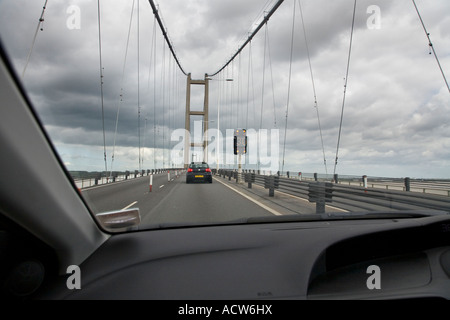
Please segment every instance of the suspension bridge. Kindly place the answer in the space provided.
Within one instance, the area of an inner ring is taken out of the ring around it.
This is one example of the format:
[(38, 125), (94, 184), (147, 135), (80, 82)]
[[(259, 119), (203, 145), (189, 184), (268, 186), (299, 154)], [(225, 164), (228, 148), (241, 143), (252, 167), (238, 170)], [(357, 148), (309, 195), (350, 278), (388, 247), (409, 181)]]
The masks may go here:
[[(299, 213), (312, 213), (319, 209), (312, 200), (310, 184), (291, 187), (303, 189), (303, 196), (294, 193), (289, 196), (279, 194), (274, 208), (274, 196), (254, 191), (243, 199), (254, 199), (244, 203), (234, 195), (245, 192), (220, 179), (239, 169), (239, 184), (243, 182), (245, 173), (260, 176), (262, 171), (269, 172), (269, 176), (290, 176), (287, 168), (302, 166), (291, 156), (288, 164), (289, 142), (288, 132), (296, 130), (291, 119), (292, 110), (298, 107), (298, 101), (293, 101), (293, 92), (299, 89), (293, 68), (299, 55), (298, 46), (302, 47), (306, 66), (301, 72), (308, 75), (308, 85), (301, 88), (308, 99), (308, 117), (315, 120), (316, 161), (322, 169), (327, 182), (338, 183), (339, 157), (345, 125), (347, 95), (351, 85), (355, 25), (359, 9), (357, 0), (352, 1), (348, 8), (347, 34), (343, 75), (342, 93), (333, 143), (326, 141), (323, 132), (322, 105), (312, 52), (309, 24), (302, 1), (270, 0), (266, 2), (237, 48), (224, 63), (196, 78), (197, 70), (187, 72), (158, 5), (153, 1), (133, 1), (129, 9), (124, 55), (116, 61), (122, 65), (121, 80), (114, 105), (107, 104), (105, 97), (105, 84), (108, 80), (104, 64), (102, 3), (97, 0), (98, 57), (98, 76), (101, 116), (104, 176), (111, 178), (116, 177), (121, 156), (118, 152), (123, 114), (134, 112), (137, 145), (132, 147), (137, 150), (136, 179), (126, 179), (114, 186), (90, 186), (82, 191), (85, 195), (97, 201), (99, 211), (116, 209), (140, 202), (152, 223), (162, 223), (155, 208), (176, 213), (186, 203), (194, 203), (195, 207), (187, 210), (192, 213), (199, 212), (204, 208), (228, 219), (239, 218), (220, 211), (225, 206), (217, 198), (216, 194), (227, 194), (227, 200), (251, 212), (261, 211), (260, 215), (289, 212), (288, 204), (296, 196), (296, 207), (301, 209)], [(183, 171), (193, 161), (208, 162), (216, 174), (214, 187), (203, 186), (187, 191), (182, 187)], [(274, 47), (271, 22), (282, 6), (289, 6), (290, 18), (283, 23), (290, 26), (285, 48)], [(368, 186), (359, 186), (362, 190), (338, 189), (350, 197), (333, 208), (344, 211), (360, 207), (354, 203), (367, 201), (365, 197)], [(412, 4), (419, 18), (430, 48), (446, 86), (450, 90), (444, 71), (418, 7), (414, 0)], [(245, 129), (249, 138), (245, 155), (237, 155), (233, 150), (234, 132), (239, 129)], [(273, 70), (274, 50), (284, 50), (288, 58), (283, 70)], [(153, 26), (150, 32), (141, 28), (141, 13), (149, 7), (153, 15)], [(284, 92), (276, 91), (275, 84), (281, 78), (273, 76), (281, 71), (285, 76)], [(147, 176), (156, 174), (152, 201), (145, 200), (150, 194)], [(441, 208), (433, 197), (431, 207), (425, 206), (428, 200), (413, 204), (413, 208)], [(363, 210), (374, 210), (385, 207), (379, 199)], [(131, 91), (126, 86), (131, 73), (138, 87)], [(22, 76), (24, 77), (37, 35), (36, 31)], [(47, 4), (45, 0), (37, 29), (42, 25)], [(260, 73), (255, 75), (255, 62), (263, 63), (258, 69)], [(329, 170), (328, 159), (332, 153), (333, 169)], [(113, 124), (105, 115), (115, 113)], [(265, 189), (278, 189), (278, 185), (267, 186), (262, 184)], [(205, 202), (198, 198), (215, 199), (215, 203)], [(167, 180), (164, 173), (177, 172)], [(179, 221), (179, 215), (164, 221)], [(144, 54), (141, 50), (144, 46), (149, 49)], [(136, 56), (129, 56), (132, 49)], [(328, 151), (335, 141), (335, 148)]]
[[(254, 25), (239, 47), (224, 64), (200, 79), (193, 79), (190, 72), (185, 71), (157, 5), (152, 0), (148, 1), (154, 16), (154, 24), (151, 42), (150, 65), (148, 69), (148, 86), (153, 83), (153, 102), (153, 114), (148, 110), (145, 119), (145, 129), (149, 121), (153, 129), (153, 168), (156, 167), (157, 151), (161, 153), (162, 167), (186, 167), (192, 161), (202, 161), (215, 164), (218, 170), (223, 166), (227, 168), (237, 167), (238, 161), (230, 151), (233, 138), (227, 131), (238, 129), (252, 130), (249, 142), (249, 156), (244, 158), (243, 163), (244, 168), (260, 169), (262, 157), (270, 157), (270, 168), (274, 171), (284, 171), (285, 165), (289, 112), (291, 106), (292, 74), (292, 66), (295, 59), (294, 52), (295, 38), (301, 33), (308, 54), (309, 72), (311, 76), (313, 110), (317, 116), (317, 134), (320, 138), (324, 173), (328, 173), (324, 144), (320, 120), (319, 105), (302, 9), (300, 1), (293, 1), (290, 40), (287, 50), (289, 54), (288, 81), (285, 97), (277, 97), (274, 91), (274, 78), (272, 64), (269, 23), (271, 18), (283, 4), (283, 0), (267, 2), (256, 19)], [(144, 160), (142, 138), (142, 98), (140, 94), (139, 34), (139, 1), (133, 2), (130, 16), (122, 79), (125, 77), (125, 67), (133, 20), (137, 20), (137, 78), (138, 92), (137, 104), (138, 162), (140, 172), (144, 169), (143, 164)], [(119, 105), (117, 111), (112, 151), (108, 162), (104, 115), (104, 106), (102, 97), (102, 116), (105, 172), (112, 172), (114, 167), (117, 129), (120, 120), (119, 113), (124, 94), (121, 88)], [(338, 163), (338, 156), (345, 102), (345, 95), (348, 82), (353, 31), (356, 8), (356, 0), (353, 6), (353, 17), (349, 24), (350, 35), (347, 70), (339, 129), (334, 172)], [(253, 68), (254, 53), (251, 48), (259, 32), (264, 33), (258, 40), (263, 39), (263, 59), (262, 75), (255, 75)], [(183, 140), (183, 149), (175, 149), (169, 138), (173, 135), (168, 129), (184, 120), (184, 132), (178, 138)], [(98, 6), (98, 14), (100, 77), (101, 89), (104, 81), (102, 61), (101, 22), (100, 0)], [(215, 119), (211, 117), (210, 87), (215, 86), (209, 83), (215, 83), (216, 104)], [(157, 124), (156, 107), (159, 102), (163, 107), (163, 116)], [(277, 145), (271, 154), (262, 152), (268, 144)], [(277, 110), (280, 104), (285, 106), (282, 117), (277, 120)], [(162, 51), (160, 59), (161, 70), (157, 70), (157, 55)], [(162, 135), (162, 146), (156, 147), (158, 139), (156, 135)], [(161, 91), (162, 101), (156, 101), (157, 90)], [(278, 134), (272, 137), (266, 130), (277, 130)], [(299, 33), (296, 29), (299, 19), (303, 30)], [(191, 102), (192, 90), (196, 90), (196, 100)], [(182, 78), (186, 78), (186, 89), (182, 91)], [(259, 86), (260, 94), (256, 90), (256, 79), (260, 80)], [(185, 95), (185, 111), (180, 108)], [(182, 157), (176, 157), (173, 151), (183, 153)], [(163, 38), (158, 40), (157, 25)], [(158, 41), (162, 47), (158, 53), (157, 45)], [(246, 102), (240, 104), (237, 100)], [(260, 107), (255, 104), (258, 100)]]

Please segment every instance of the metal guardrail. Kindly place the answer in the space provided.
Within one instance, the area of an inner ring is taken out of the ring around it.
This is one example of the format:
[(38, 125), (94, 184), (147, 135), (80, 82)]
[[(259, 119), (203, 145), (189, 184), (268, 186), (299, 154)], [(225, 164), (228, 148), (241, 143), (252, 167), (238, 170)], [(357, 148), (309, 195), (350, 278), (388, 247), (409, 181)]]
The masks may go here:
[[(90, 187), (109, 183), (114, 181), (111, 178), (107, 177), (102, 177), (98, 178), (92, 178), (78, 179), (74, 179), (74, 181), (77, 187), (81, 189)], [(119, 181), (125, 180), (125, 175), (120, 175), (115, 178), (114, 182)]]
[[(393, 190), (417, 192), (431, 194), (441, 195), (450, 197), (450, 180), (438, 179), (415, 179), (407, 177), (403, 178), (374, 177), (364, 175), (360, 177), (359, 176), (337, 175), (329, 175), (314, 173), (294, 172), (290, 171), (282, 172), (273, 172), (265, 170), (243, 170), (243, 172), (253, 172), (260, 175), (278, 175), (286, 178), (303, 181), (312, 181), (333, 182), (341, 185), (356, 186), (367, 188), (374, 188), (386, 190)], [(234, 169), (223, 169), (226, 170), (236, 170)]]
[(113, 172), (113, 175), (102, 173), (98, 174), (93, 177), (83, 178), (75, 178), (73, 179), (77, 187), (80, 189), (106, 184), (127, 180), (137, 178), (154, 174), (158, 174), (167, 172), (180, 171), (185, 170), (181, 168), (168, 168), (166, 169), (154, 169), (142, 170), (126, 171), (122, 173)]
[[(433, 182), (423, 183), (419, 182), (411, 182), (408, 190), (404, 183), (400, 182), (389, 182), (375, 181), (373, 182), (368, 182), (367, 185), (368, 187), (373, 188), (389, 190), (408, 191), (424, 193), (441, 195), (450, 197), (450, 184), (441, 184)], [(339, 184), (347, 185), (352, 186), (358, 186), (362, 187), (364, 186), (363, 182), (351, 181), (339, 181)]]
[(364, 175), (360, 177), (354, 176), (342, 176), (334, 175), (333, 177), (324, 175), (319, 175), (316, 173), (306, 173), (296, 172), (292, 173), (286, 172), (283, 176), (296, 179), (310, 181), (332, 181), (342, 185), (357, 186), (367, 188), (375, 188), (387, 190), (393, 190), (417, 192), (432, 194), (442, 195), (450, 197), (450, 180), (445, 180), (431, 179), (427, 180), (421, 179), (415, 179), (407, 177), (402, 178), (371, 177)]
[[(441, 195), (419, 192), (414, 192), (412, 186), (408, 191), (385, 189), (369, 188), (367, 184), (361, 186), (340, 184), (340, 183), (320, 181), (314, 179), (308, 180), (289, 178), (276, 175), (263, 175), (252, 172), (242, 172), (249, 188), (251, 188), (253, 183), (257, 185), (262, 186), (269, 190), (269, 196), (274, 196), (275, 189), (307, 200), (312, 203), (316, 203), (316, 210), (319, 214), (325, 212), (325, 204), (331, 204), (336, 207), (350, 211), (367, 211), (392, 210), (415, 210), (421, 208), (432, 209), (442, 211), (450, 211), (450, 197)], [(235, 170), (230, 170), (222, 169), (213, 173), (226, 177), (236, 179), (237, 173)]]

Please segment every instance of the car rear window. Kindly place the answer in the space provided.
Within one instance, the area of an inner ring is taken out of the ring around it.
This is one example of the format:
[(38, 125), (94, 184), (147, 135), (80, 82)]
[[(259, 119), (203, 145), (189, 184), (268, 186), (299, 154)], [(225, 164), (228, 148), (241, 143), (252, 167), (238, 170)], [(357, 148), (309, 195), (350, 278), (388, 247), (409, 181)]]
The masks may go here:
[(209, 168), (208, 164), (192, 164), (191, 163), (190, 168), (195, 169), (204, 169)]

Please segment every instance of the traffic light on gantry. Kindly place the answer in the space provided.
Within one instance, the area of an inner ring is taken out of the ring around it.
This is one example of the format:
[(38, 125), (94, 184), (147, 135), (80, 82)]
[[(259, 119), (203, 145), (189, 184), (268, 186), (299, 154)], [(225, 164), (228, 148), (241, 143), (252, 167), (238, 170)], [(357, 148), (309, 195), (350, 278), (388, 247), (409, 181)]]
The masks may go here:
[(247, 142), (246, 129), (236, 129), (234, 133), (234, 154), (237, 155), (242, 154), (246, 154), (247, 152)]

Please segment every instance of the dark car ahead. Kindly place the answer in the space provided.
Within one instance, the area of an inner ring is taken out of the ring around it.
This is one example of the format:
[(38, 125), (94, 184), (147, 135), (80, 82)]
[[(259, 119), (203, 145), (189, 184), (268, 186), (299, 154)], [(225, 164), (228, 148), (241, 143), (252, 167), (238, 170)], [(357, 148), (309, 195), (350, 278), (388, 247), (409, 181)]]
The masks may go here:
[(202, 163), (198, 163), (192, 162), (189, 166), (187, 171), (186, 178), (186, 183), (197, 182), (207, 182), (212, 183), (212, 173), (207, 163), (203, 162)]

